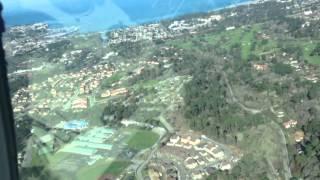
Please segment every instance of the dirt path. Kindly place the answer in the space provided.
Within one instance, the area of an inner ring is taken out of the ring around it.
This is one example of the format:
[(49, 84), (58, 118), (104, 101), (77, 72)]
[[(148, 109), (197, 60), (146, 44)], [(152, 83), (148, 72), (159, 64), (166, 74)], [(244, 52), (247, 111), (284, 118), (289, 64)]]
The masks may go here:
[[(285, 173), (285, 179), (288, 180), (292, 177), (292, 174), (290, 169), (289, 160), (289, 156), (286, 145), (287, 143), (285, 135), (282, 129), (279, 125), (279, 124), (272, 120), (272, 122), (278, 130), (280, 135), (279, 140), (282, 142), (279, 142), (285, 146), (283, 149), (283, 156), (284, 158), (283, 165)], [(226, 74), (227, 73), (223, 72), (222, 71), (223, 77), (227, 85), (229, 91), (232, 97), (232, 100), (236, 103), (244, 110), (253, 114), (257, 114), (262, 112), (264, 110), (260, 109), (255, 109), (247, 107), (238, 100), (235, 96)], [(270, 109), (274, 113), (272, 106)], [(273, 167), (274, 166), (270, 167), (273, 168)]]
[(247, 107), (243, 104), (240, 102), (239, 101), (235, 96), (230, 84), (226, 74), (224, 73), (226, 72), (222, 72), (223, 76), (224, 79), (228, 87), (228, 89), (232, 97), (232, 100), (237, 104), (244, 110), (253, 114), (257, 114), (262, 112), (264, 110), (260, 109), (256, 109)]
[(272, 122), (278, 130), (281, 136), (279, 137), (280, 143), (284, 145), (285, 147), (283, 149), (283, 156), (284, 158), (283, 165), (285, 173), (285, 179), (288, 180), (292, 177), (292, 175), (289, 163), (289, 155), (286, 145), (287, 143), (285, 135), (282, 129), (279, 125), (279, 124), (273, 121)]
[[(284, 178), (289, 179), (293, 176), (292, 175), (291, 170), (289, 164), (289, 154), (286, 147), (284, 149), (284, 155), (286, 158), (286, 160), (282, 163), (284, 163), (283, 166), (286, 167), (286, 177)], [(286, 137), (282, 129), (278, 123), (273, 120), (272, 119), (272, 123), (275, 124), (275, 127), (278, 128), (279, 133), (280, 131), (282, 143), (285, 145), (287, 144)], [(270, 110), (273, 114), (277, 115), (273, 107), (271, 106), (270, 105)]]

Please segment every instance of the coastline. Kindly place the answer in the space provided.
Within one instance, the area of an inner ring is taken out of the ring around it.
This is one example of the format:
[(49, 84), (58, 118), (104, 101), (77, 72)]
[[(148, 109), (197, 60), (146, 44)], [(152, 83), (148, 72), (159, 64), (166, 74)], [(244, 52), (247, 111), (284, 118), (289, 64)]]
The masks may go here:
[[(251, 0), (243, 2), (233, 4), (228, 6), (216, 9), (212, 11), (209, 12), (214, 12), (226, 9), (229, 9), (237, 7), (244, 5), (252, 5), (260, 3), (261, 0)], [(265, 3), (266, 0), (264, 0)]]
[[(98, 31), (95, 33), (105, 33), (110, 32), (121, 29), (124, 29), (128, 27), (133, 27), (141, 25), (146, 25), (154, 23), (158, 23), (162, 21), (168, 21), (178, 19), (186, 15), (190, 15), (200, 13), (212, 13), (223, 10), (228, 9), (234, 8), (245, 5), (252, 5), (256, 4), (261, 3), (261, 1), (265, 2), (269, 0), (248, 0), (248, 1), (236, 3), (223, 7), (217, 8), (212, 10), (201, 12), (188, 13), (175, 16), (172, 16), (168, 15), (164, 17), (161, 17), (161, 19), (156, 19), (130, 25), (126, 25), (125, 27), (119, 28), (109, 28), (105, 30)], [(86, 32), (88, 33), (81, 33), (84, 34), (90, 34), (90, 32)]]
[[(176, 19), (178, 19), (186, 15), (190, 15), (200, 13), (212, 13), (223, 10), (228, 9), (234, 8), (245, 5), (252, 5), (256, 4), (261, 3), (261, 1), (265, 2), (268, 0), (248, 0), (248, 1), (236, 3), (223, 7), (218, 8), (204, 12), (200, 12), (188, 13), (176, 16), (169, 17), (171, 16), (169, 15), (168, 15), (165, 17), (161, 17), (161, 19), (157, 19), (151, 20), (144, 22), (134, 24), (125, 26), (126, 27), (118, 28), (111, 28), (104, 30), (98, 31), (95, 33), (105, 33), (110, 32), (121, 29), (124, 29), (128, 27), (133, 27), (141, 25), (146, 25), (154, 23), (158, 23), (162, 21), (172, 21)], [(88, 33), (81, 33), (84, 34), (90, 34), (90, 32), (86, 32)]]
[[(212, 13), (226, 9), (228, 9), (238, 7), (244, 5), (251, 5), (259, 3), (261, 0), (246, 0), (247, 1), (236, 3), (235, 3), (222, 7), (215, 8), (207, 11), (203, 11), (187, 13), (183, 13), (178, 15), (170, 14), (165, 16), (153, 18), (143, 20), (139, 21), (136, 21), (135, 24), (129, 25), (126, 26), (129, 27), (140, 25), (148, 24), (157, 23), (161, 21), (173, 20), (178, 19), (184, 16), (189, 15), (197, 14), (202, 13)], [(108, 30), (104, 31), (106, 32), (110, 31)], [(111, 29), (111, 31), (114, 30), (116, 29)], [(262, 0), (263, 1), (268, 1), (266, 0)], [(123, 29), (121, 28), (116, 28), (119, 29)]]
[[(116, 30), (123, 29), (129, 27), (133, 27), (141, 25), (151, 24), (154, 23), (158, 23), (162, 21), (168, 21), (178, 19), (184, 16), (188, 15), (204, 13), (212, 13), (226, 9), (234, 8), (240, 6), (254, 4), (259, 3), (262, 1), (260, 0), (247, 0), (243, 2), (233, 3), (229, 5), (223, 6), (225, 7), (220, 7), (205, 11), (201, 11), (201, 10), (189, 13), (190, 12), (174, 13), (159, 17), (155, 17), (133, 21), (123, 23), (123, 22), (119, 21), (119, 24), (113, 24), (105, 25), (105, 27), (101, 27), (100, 25), (95, 28), (94, 28), (88, 24), (83, 24), (79, 26), (72, 24), (64, 25), (52, 20), (47, 21), (37, 22), (38, 23), (45, 23), (49, 25), (50, 29), (55, 29), (59, 28), (62, 29), (70, 27), (78, 27), (79, 29), (78, 33), (82, 34), (97, 33), (102, 33), (111, 32)], [(16, 25), (10, 26), (10, 25), (7, 27), (14, 27), (19, 26), (30, 25), (32, 24), (22, 24), (20, 25)], [(120, 23), (122, 26), (117, 27)], [(34, 24), (36, 23), (31, 23)]]

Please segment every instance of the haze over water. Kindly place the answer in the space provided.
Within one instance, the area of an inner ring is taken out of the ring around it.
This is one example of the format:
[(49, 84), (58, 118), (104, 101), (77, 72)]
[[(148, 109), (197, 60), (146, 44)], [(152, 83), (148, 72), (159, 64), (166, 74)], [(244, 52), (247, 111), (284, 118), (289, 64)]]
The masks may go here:
[(132, 25), (169, 18), (191, 13), (211, 11), (217, 9), (240, 3), (246, 2), (251, 0), (2, 0), (5, 9), (4, 12), (4, 17), (8, 26), (28, 24), (39, 22), (45, 22), (51, 25), (68, 26), (77, 26), (83, 32), (88, 32), (105, 30), (122, 26)]

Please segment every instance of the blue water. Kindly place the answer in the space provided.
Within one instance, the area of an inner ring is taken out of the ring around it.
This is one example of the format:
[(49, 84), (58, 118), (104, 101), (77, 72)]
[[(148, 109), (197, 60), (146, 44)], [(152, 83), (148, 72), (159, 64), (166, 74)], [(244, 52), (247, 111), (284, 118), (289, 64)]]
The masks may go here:
[(100, 31), (112, 28), (132, 25), (165, 19), (191, 13), (204, 12), (210, 11), (232, 5), (249, 1), (251, 0), (2, 0), (4, 7), (4, 16), (7, 26), (30, 24), (38, 22), (46, 22), (52, 25), (75, 26), (79, 27), (80, 31), (85, 32)]

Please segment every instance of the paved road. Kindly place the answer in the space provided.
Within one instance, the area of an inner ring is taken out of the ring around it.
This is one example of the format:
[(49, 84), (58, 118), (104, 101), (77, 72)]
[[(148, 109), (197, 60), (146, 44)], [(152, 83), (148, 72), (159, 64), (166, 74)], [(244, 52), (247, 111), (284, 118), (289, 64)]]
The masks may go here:
[[(159, 139), (157, 143), (151, 148), (151, 152), (149, 154), (148, 158), (145, 160), (144, 161), (136, 170), (136, 178), (139, 180), (143, 180), (142, 170), (143, 172), (143, 170), (150, 161), (158, 149), (160, 148), (162, 140), (165, 138), (167, 138), (170, 136), (164, 136), (164, 137)], [(145, 151), (147, 151), (146, 149)], [(143, 153), (142, 151), (141, 153)]]
[[(176, 132), (175, 131), (173, 126), (169, 123), (168, 122), (164, 117), (164, 113), (162, 113), (159, 115), (159, 119), (161, 123), (162, 123), (167, 131), (167, 132), (172, 133)], [(148, 108), (144, 108), (144, 110), (149, 111), (154, 111), (159, 109), (151, 107), (150, 107)]]
[(179, 179), (182, 180), (186, 180), (191, 179), (189, 174), (185, 168), (184, 165), (181, 164), (184, 162), (182, 162), (174, 157), (175, 156), (169, 155), (163, 155), (163, 153), (159, 159), (169, 162), (173, 163), (173, 165), (177, 168), (178, 172)]
[[(139, 180), (143, 180), (142, 170), (143, 172), (143, 170), (150, 161), (156, 152), (160, 147), (161, 146), (161, 142), (165, 139), (167, 139), (171, 136), (167, 135), (163, 135), (163, 136), (159, 138), (158, 142), (150, 149), (152, 151), (149, 154), (147, 159), (143, 161), (143, 163), (139, 165), (137, 169), (136, 170), (135, 175), (136, 173), (136, 178)], [(148, 150), (145, 150), (139, 153), (140, 154), (145, 152)]]
[(157, 146), (153, 147), (151, 152), (146, 160), (137, 168), (136, 173), (136, 177), (138, 180), (142, 180), (144, 179), (142, 173), (143, 170), (149, 162), (153, 156), (155, 152), (156, 152), (158, 148), (158, 143)]
[(163, 114), (162, 113), (159, 117), (161, 123), (165, 126), (166, 130), (170, 133), (174, 133), (175, 131), (173, 127), (170, 123), (168, 123), (166, 119), (165, 119)]

